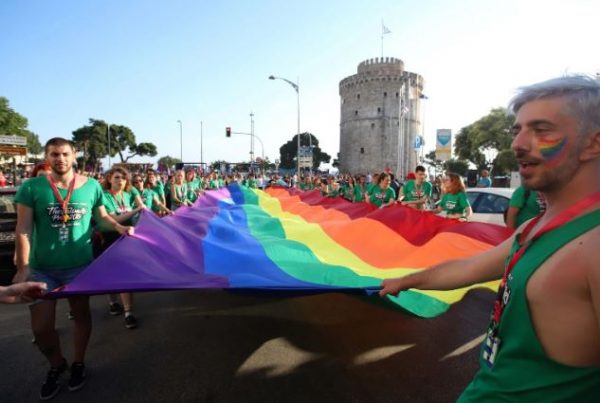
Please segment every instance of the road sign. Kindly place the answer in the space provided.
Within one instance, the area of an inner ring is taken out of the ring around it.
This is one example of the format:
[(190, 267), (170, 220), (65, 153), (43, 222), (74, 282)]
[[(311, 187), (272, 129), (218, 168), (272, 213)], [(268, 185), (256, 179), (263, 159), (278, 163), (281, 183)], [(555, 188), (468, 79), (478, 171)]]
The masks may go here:
[(0, 145), (0, 154), (9, 155), (17, 155), (26, 156), (27, 154), (27, 149), (26, 147), (14, 146)]
[(26, 146), (27, 141), (26, 137), (13, 135), (11, 136), (2, 135), (4, 136), (0, 136), (0, 145), (9, 145)]

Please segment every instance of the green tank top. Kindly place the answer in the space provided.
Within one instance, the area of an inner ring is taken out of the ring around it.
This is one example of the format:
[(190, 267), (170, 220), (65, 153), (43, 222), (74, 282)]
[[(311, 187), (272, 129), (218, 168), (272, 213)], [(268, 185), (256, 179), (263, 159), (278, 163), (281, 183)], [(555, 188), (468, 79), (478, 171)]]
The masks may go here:
[[(546, 355), (532, 325), (526, 297), (526, 287), (530, 278), (541, 265), (560, 248), (579, 236), (600, 225), (600, 209), (575, 219), (543, 235), (532, 243), (514, 267), (506, 283), (510, 296), (498, 328), (498, 337), (501, 341), (493, 366), (490, 367), (484, 357), (485, 340), (480, 357), (480, 370), (458, 400), (460, 402), (578, 402), (600, 402), (600, 367), (581, 368), (564, 365), (553, 360)], [(516, 237), (509, 258), (516, 252), (519, 246)]]

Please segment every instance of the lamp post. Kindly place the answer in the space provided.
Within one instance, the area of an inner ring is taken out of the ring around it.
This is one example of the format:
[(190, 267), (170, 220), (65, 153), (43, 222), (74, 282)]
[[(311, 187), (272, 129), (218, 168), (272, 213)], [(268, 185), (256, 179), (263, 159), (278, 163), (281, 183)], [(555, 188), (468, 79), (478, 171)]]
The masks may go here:
[(179, 122), (180, 130), (180, 159), (182, 163), (183, 161), (183, 156), (182, 158), (183, 152), (182, 135), (182, 124), (181, 120), (177, 120), (178, 124)]
[[(293, 87), (297, 94), (297, 172), (298, 178), (300, 175), (300, 164), (299, 160), (300, 156), (300, 108), (299, 85), (299, 77), (296, 83), (288, 79), (271, 75), (269, 78), (271, 80), (279, 79), (284, 81)], [(311, 152), (312, 156), (312, 137), (313, 136), (309, 135), (309, 145)], [(312, 173), (312, 165), (310, 170)]]
[(203, 121), (201, 121), (200, 134), (201, 134), (200, 145), (200, 164), (202, 171), (204, 171), (203, 164)]
[(111, 141), (110, 128), (110, 124), (107, 124), (107, 129), (108, 147), (108, 169), (110, 169), (111, 165)]

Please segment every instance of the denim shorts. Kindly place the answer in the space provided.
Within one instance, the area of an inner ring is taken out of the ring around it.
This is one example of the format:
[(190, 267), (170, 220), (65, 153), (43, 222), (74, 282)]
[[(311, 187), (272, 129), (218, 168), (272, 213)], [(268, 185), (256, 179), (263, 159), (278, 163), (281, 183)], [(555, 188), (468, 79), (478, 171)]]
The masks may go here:
[[(68, 284), (79, 274), (86, 268), (86, 266), (68, 269), (48, 270), (30, 269), (30, 281), (42, 282), (47, 284), (47, 291), (49, 292), (57, 288)], [(43, 301), (42, 300), (38, 300), (34, 302), (34, 303)]]

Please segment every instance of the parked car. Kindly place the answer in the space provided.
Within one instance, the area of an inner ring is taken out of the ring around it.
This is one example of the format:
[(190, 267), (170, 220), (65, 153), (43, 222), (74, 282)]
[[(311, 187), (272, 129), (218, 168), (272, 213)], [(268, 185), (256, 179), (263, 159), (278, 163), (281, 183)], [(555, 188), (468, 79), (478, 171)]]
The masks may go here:
[(468, 199), (473, 209), (473, 215), (469, 218), (470, 221), (489, 223), (505, 226), (505, 214), (508, 209), (510, 200), (515, 189), (511, 188), (491, 188), (469, 188), (466, 190)]
[(0, 285), (5, 285), (10, 284), (15, 272), (15, 268), (13, 260), (15, 248), (16, 209), (15, 208), (14, 199), (17, 189), (16, 187), (0, 188)]

